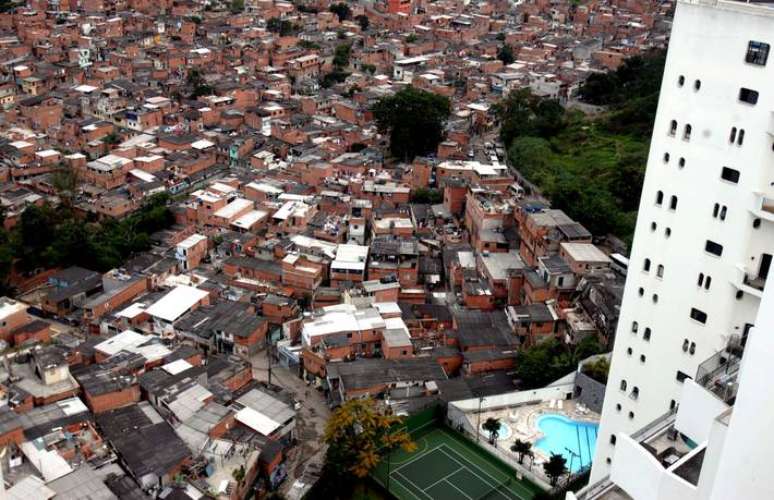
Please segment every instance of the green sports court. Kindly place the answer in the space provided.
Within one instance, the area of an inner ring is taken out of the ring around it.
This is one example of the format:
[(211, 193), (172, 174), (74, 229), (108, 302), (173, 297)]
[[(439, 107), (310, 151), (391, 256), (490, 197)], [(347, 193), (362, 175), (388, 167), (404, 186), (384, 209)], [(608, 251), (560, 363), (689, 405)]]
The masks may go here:
[(412, 435), (418, 449), (410, 453), (399, 449), (383, 459), (373, 474), (375, 480), (399, 500), (446, 500), (450, 499), (489, 500), (523, 500), (532, 499), (539, 488), (526, 480), (517, 479), (515, 471), (466, 438), (447, 428), (432, 426)]

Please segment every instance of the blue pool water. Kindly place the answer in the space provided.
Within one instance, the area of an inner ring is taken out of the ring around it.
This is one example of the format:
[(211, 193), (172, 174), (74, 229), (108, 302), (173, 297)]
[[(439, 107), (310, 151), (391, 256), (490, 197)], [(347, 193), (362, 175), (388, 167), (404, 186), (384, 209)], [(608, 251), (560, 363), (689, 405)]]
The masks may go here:
[(572, 472), (576, 472), (585, 466), (590, 465), (596, 445), (598, 424), (576, 421), (557, 414), (550, 414), (540, 417), (537, 423), (539, 428), (543, 435), (534, 445), (549, 455), (553, 453), (559, 453), (567, 459), (567, 466)]

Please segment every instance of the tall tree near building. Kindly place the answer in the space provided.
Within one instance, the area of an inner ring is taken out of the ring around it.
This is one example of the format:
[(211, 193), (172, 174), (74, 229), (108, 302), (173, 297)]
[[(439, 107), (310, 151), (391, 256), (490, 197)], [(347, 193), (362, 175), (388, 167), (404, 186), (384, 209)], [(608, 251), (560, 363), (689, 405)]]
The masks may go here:
[(360, 478), (366, 477), (379, 463), (383, 455), (398, 448), (402, 448), (407, 451), (412, 451), (417, 447), (405, 431), (395, 431), (394, 426), (401, 420), (397, 416), (385, 414), (377, 409), (372, 399), (355, 399), (347, 402), (334, 411), (326, 425), (324, 439), (328, 447), (326, 458), (326, 467), (335, 475), (340, 477), (353, 476)]
[(390, 150), (393, 156), (404, 161), (409, 161), (416, 156), (435, 153), (438, 145), (444, 138), (444, 128), (451, 110), (448, 98), (428, 92), (410, 86), (391, 96), (382, 98), (374, 105), (372, 109), (379, 131), (390, 134)]

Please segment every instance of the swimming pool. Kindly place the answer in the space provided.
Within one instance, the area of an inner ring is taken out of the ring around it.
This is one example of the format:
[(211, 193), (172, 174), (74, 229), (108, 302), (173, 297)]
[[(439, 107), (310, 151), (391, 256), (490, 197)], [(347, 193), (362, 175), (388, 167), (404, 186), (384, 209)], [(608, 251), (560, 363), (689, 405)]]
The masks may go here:
[(540, 417), (537, 424), (543, 436), (535, 443), (535, 447), (549, 454), (554, 453), (559, 453), (567, 459), (567, 466), (571, 472), (576, 472), (591, 463), (596, 445), (598, 424), (594, 423), (576, 421), (559, 414), (548, 414)]

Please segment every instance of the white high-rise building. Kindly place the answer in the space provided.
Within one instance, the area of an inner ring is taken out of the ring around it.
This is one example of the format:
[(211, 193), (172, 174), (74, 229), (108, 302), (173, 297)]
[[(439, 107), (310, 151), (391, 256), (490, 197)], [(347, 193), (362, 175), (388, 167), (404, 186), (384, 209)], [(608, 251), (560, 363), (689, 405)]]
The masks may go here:
[[(769, 53), (774, 40), (774, 4), (719, 0), (678, 0), (662, 85), (605, 400), (591, 482), (597, 482), (615, 470), (618, 462), (633, 459), (620, 451), (622, 439), (676, 416), (676, 407), (694, 392), (685, 390), (714, 383), (707, 371), (734, 360), (755, 321), (774, 252), (774, 54)], [(637, 498), (648, 499), (662, 497), (629, 493)], [(700, 384), (692, 382), (702, 367)], [(774, 424), (774, 413), (764, 415)], [(756, 498), (731, 496), (717, 498)]]

